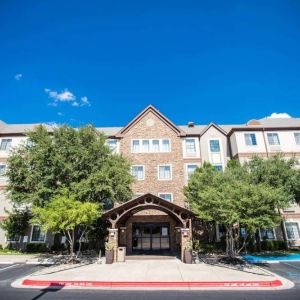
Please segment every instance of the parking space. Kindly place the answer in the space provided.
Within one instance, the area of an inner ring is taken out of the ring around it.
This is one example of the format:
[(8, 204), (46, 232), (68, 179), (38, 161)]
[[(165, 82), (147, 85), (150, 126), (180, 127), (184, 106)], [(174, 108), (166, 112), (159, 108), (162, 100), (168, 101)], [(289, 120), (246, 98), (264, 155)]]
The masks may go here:
[(264, 268), (265, 268), (271, 271), (294, 282), (296, 287), (300, 287), (300, 261), (293, 261), (295, 262), (289, 261), (291, 262), (283, 262), (265, 265)]

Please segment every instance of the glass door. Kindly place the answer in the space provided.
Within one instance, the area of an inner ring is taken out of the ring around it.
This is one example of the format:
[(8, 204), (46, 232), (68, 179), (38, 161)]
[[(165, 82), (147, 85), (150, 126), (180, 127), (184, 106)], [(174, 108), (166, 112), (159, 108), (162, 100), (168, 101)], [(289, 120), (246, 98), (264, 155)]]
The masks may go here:
[(133, 252), (140, 252), (145, 253), (150, 252), (148, 253), (158, 252), (162, 250), (166, 250), (170, 249), (169, 225), (168, 223), (134, 223), (133, 226), (132, 242), (132, 246)]

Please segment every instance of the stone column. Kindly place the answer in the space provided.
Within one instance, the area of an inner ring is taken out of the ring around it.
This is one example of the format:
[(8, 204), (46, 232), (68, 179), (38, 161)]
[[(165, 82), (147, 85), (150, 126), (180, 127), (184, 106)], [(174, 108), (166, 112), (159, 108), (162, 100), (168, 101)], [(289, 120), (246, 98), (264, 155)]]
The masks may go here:
[(190, 230), (189, 228), (181, 228), (181, 261), (184, 262), (184, 253), (185, 247), (187, 242), (191, 241), (191, 237)]
[(118, 242), (118, 229), (108, 229), (109, 232), (108, 241), (113, 241), (114, 245), (114, 262), (118, 261), (117, 260), (117, 256)]

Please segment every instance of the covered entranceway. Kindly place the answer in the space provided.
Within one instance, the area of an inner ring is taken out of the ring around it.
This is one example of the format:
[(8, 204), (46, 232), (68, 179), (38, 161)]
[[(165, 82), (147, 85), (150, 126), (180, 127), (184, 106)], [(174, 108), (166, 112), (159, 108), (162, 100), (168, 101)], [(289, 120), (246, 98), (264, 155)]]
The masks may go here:
[[(125, 246), (127, 254), (154, 254), (160, 255), (164, 252), (174, 255), (179, 255), (183, 260), (183, 251), (187, 241), (192, 240), (192, 233), (191, 229), (194, 213), (187, 209), (165, 200), (149, 193), (124, 203), (104, 213), (103, 217), (111, 223), (111, 227), (109, 230), (109, 240), (114, 242), (115, 246), (114, 257), (117, 258), (117, 250), (118, 246)], [(159, 215), (155, 211), (161, 212)], [(146, 211), (144, 215), (141, 212)]]
[(132, 242), (132, 254), (168, 254), (170, 251), (170, 227), (169, 223), (158, 223), (133, 223)]

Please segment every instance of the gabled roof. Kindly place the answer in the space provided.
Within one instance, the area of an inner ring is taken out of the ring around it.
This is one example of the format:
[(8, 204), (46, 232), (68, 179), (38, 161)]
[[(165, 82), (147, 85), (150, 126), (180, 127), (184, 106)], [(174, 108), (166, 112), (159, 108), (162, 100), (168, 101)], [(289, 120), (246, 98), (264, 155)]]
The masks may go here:
[(151, 112), (157, 117), (174, 131), (179, 136), (186, 136), (186, 132), (184, 132), (181, 128), (177, 126), (166, 117), (154, 107), (151, 105), (149, 105), (130, 122), (124, 127), (116, 134), (116, 137), (121, 137), (131, 128), (142, 118), (149, 112)]
[(216, 128), (219, 131), (226, 136), (227, 134), (228, 133), (219, 126), (213, 122), (212, 122), (207, 126), (200, 132), (200, 136), (201, 136), (207, 132), (207, 130), (208, 130), (212, 127)]

